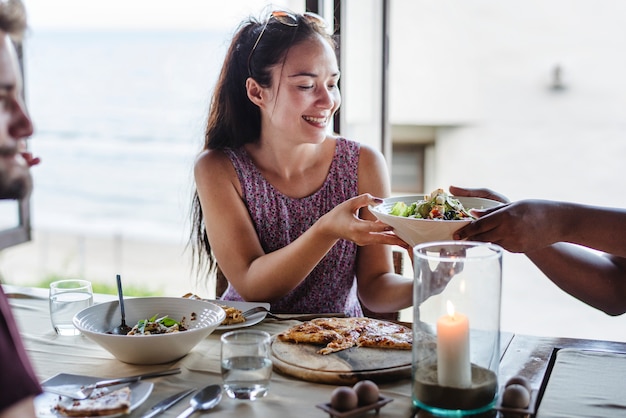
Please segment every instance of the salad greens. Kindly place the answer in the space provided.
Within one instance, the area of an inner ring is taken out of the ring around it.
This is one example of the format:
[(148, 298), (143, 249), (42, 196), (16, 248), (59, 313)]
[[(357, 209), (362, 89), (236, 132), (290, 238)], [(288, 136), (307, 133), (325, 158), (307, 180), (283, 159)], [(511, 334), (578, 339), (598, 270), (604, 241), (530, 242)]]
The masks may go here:
[(426, 195), (423, 200), (407, 204), (401, 201), (394, 204), (390, 212), (391, 215), (421, 219), (457, 220), (470, 219), (475, 219), (463, 206), (459, 200), (449, 195), (442, 189), (437, 189), (430, 194), (430, 196)]
[(140, 319), (127, 335), (145, 335), (160, 334), (183, 331), (188, 329), (184, 322), (185, 322), (185, 317), (179, 322), (166, 315), (158, 318), (158, 314), (156, 314), (149, 319)]

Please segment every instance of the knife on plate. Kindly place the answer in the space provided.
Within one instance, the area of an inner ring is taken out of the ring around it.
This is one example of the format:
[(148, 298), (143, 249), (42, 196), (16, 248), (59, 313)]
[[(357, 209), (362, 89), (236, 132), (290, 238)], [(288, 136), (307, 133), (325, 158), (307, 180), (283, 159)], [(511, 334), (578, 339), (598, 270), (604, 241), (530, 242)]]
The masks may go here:
[(191, 389), (187, 389), (173, 395), (159, 402), (152, 407), (150, 410), (140, 417), (142, 418), (151, 418), (163, 412), (177, 403), (188, 395), (197, 389), (193, 388)]
[(348, 315), (342, 312), (328, 313), (307, 314), (291, 313), (270, 313), (268, 312), (267, 316), (277, 320), (293, 320), (306, 321), (318, 318), (329, 318), (333, 317), (344, 318)]

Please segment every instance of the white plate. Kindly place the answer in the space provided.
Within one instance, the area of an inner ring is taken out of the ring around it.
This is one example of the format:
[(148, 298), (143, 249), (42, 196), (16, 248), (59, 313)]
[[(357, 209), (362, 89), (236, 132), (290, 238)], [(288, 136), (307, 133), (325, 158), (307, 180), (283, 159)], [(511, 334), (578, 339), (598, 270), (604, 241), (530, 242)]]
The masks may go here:
[[(45, 392), (35, 398), (35, 404), (36, 416), (39, 418), (57, 418), (62, 415), (56, 412), (54, 408), (59, 402), (60, 397), (62, 402), (70, 399), (54, 394)], [(42, 385), (65, 385), (69, 384), (88, 385), (107, 378), (92, 377), (90, 376), (60, 373), (42, 382)], [(133, 411), (143, 403), (150, 395), (154, 386), (152, 382), (140, 381), (128, 385), (131, 390), (131, 403), (130, 410)], [(111, 391), (121, 388), (126, 385), (118, 385), (107, 388)], [(124, 414), (115, 414), (103, 416), (109, 418), (121, 416)]]
[[(214, 303), (232, 307), (240, 310), (243, 312), (254, 307), (262, 306), (269, 310), (270, 308), (270, 304), (261, 302), (246, 302), (223, 300), (217, 300), (203, 299), (203, 300)], [(245, 322), (228, 325), (221, 325), (217, 327), (217, 330), (229, 330), (252, 326), (259, 323), (264, 320), (266, 316), (266, 312), (260, 312), (248, 317)]]
[[(400, 196), (384, 199), (383, 203), (377, 206), (370, 206), (369, 211), (381, 221), (393, 227), (396, 234), (404, 241), (412, 247), (424, 242), (453, 240), (453, 232), (470, 223), (470, 219), (460, 220), (418, 219), (392, 215), (389, 213), (391, 209), (396, 202), (402, 201), (408, 204), (424, 199), (424, 194), (420, 195), (416, 195)], [(489, 208), (501, 205), (501, 203), (492, 200), (480, 198), (456, 196), (452, 196), (460, 201), (463, 205), (465, 209), (480, 208)]]

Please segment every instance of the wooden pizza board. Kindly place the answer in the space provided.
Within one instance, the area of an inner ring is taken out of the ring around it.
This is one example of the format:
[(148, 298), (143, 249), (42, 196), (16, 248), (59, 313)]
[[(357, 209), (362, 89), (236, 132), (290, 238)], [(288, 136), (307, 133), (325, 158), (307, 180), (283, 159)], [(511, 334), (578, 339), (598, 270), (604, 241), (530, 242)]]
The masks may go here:
[(272, 358), (275, 371), (300, 379), (312, 382), (340, 385), (351, 385), (360, 380), (368, 379), (377, 382), (381, 382), (402, 379), (411, 377), (411, 368), (412, 354), (411, 350), (382, 349), (366, 347), (355, 347), (326, 355), (316, 353), (322, 347), (308, 344), (298, 344), (280, 341), (274, 336), (272, 342)]

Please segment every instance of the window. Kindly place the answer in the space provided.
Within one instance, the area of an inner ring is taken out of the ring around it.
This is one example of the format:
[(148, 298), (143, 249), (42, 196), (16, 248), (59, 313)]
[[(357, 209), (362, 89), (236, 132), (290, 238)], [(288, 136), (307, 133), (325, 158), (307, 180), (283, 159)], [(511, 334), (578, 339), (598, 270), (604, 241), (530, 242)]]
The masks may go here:
[(424, 174), (425, 152), (425, 146), (420, 144), (410, 143), (394, 143), (392, 147), (391, 182), (394, 193), (404, 193), (409, 194), (424, 192)]

